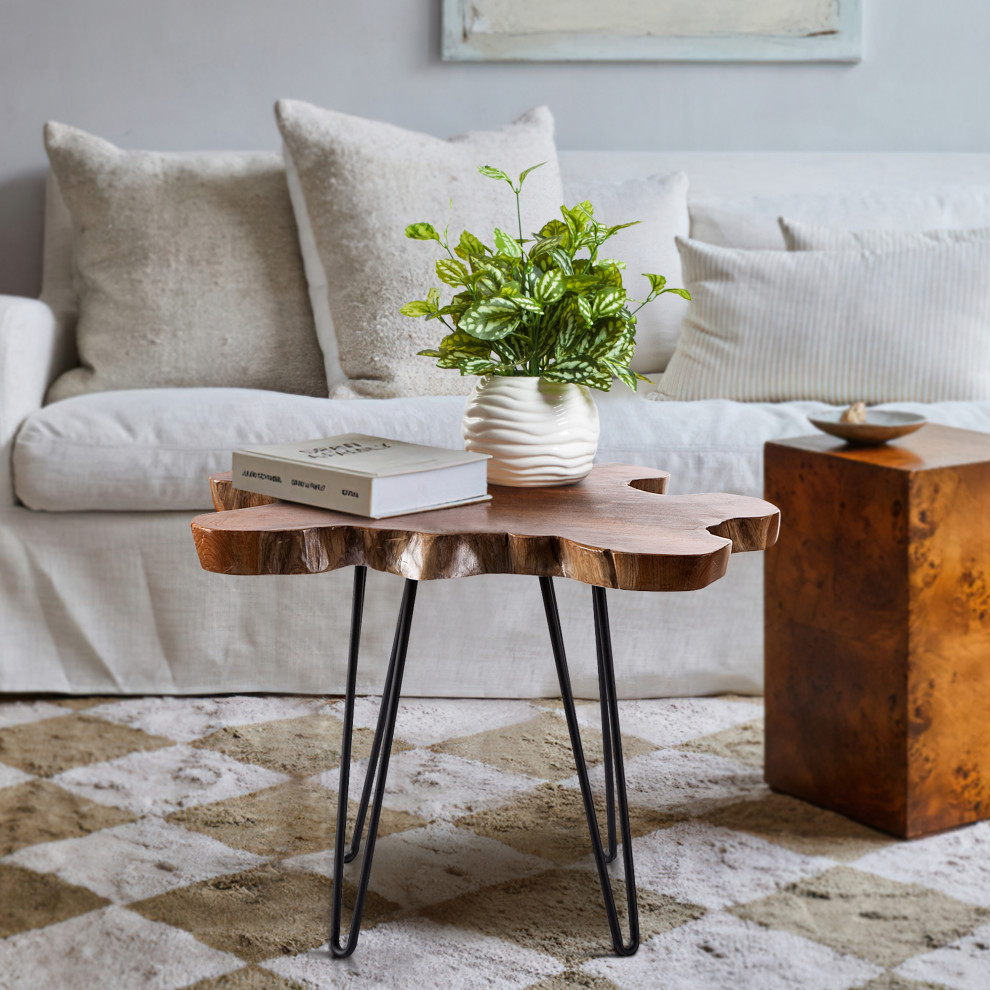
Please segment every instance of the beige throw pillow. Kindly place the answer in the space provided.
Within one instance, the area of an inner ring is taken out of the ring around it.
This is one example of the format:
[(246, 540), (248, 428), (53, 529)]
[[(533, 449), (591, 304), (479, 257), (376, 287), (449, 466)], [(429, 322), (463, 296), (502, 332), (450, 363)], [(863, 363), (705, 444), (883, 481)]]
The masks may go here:
[(80, 366), (62, 375), (50, 388), (48, 401), (104, 390), (158, 387), (229, 386), (326, 396), (325, 372), (308, 300), (301, 256), (281, 158), (274, 153), (217, 153), (169, 154), (120, 150), (110, 143), (64, 124), (50, 123), (45, 127), (45, 141), (52, 169), (73, 221), (75, 281), (80, 306), (77, 335)]
[(990, 400), (990, 241), (945, 244), (888, 252), (866, 250), (795, 252), (723, 248), (694, 241), (679, 241), (685, 279), (692, 298), (683, 333), (661, 383), (662, 397), (683, 400), (719, 398), (746, 401), (817, 400), (836, 404), (854, 402)]
[[(445, 331), (441, 323), (403, 317), (398, 309), (409, 300), (424, 298), (429, 287), (438, 285), (434, 264), (441, 256), (438, 244), (405, 238), (406, 225), (424, 220), (441, 229), (448, 224), (452, 241), (465, 228), (489, 244), (495, 226), (514, 234), (517, 228), (514, 197), (506, 184), (478, 175), (478, 165), (492, 164), (514, 175), (539, 162), (547, 163), (527, 177), (522, 196), (522, 225), (526, 236), (558, 213), (563, 197), (550, 112), (545, 106), (529, 111), (512, 124), (497, 131), (473, 132), (446, 140), (290, 100), (276, 103), (276, 115), (288, 158), (299, 182), (294, 205), (304, 247), (309, 243), (318, 257), (306, 260), (330, 381), (335, 371), (334, 351), (347, 381), (331, 388), (334, 396), (394, 397), (416, 395), (467, 394), (476, 379), (463, 378), (455, 371), (437, 369), (431, 359), (416, 356), (419, 350), (436, 347)], [(326, 308), (321, 315), (318, 301), (325, 296)]]

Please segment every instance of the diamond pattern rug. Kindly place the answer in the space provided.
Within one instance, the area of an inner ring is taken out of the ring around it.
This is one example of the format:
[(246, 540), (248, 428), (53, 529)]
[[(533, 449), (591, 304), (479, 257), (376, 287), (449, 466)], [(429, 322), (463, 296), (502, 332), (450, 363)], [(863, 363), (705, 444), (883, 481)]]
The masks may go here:
[[(0, 988), (401, 988), (653, 990), (986, 990), (990, 985), (990, 824), (982, 823), (923, 840), (900, 842), (805, 803), (769, 792), (762, 780), (762, 708), (757, 698), (717, 698), (620, 702), (643, 938), (636, 957), (613, 958), (560, 702), (409, 699), (401, 707), (364, 926), (355, 956), (332, 961), (326, 947), (342, 702), (331, 697), (239, 696), (212, 698), (25, 700), (0, 702)], [(377, 716), (377, 700), (358, 699), (351, 792), (360, 786)], [(600, 716), (595, 704), (579, 707), (593, 784), (602, 793)]]

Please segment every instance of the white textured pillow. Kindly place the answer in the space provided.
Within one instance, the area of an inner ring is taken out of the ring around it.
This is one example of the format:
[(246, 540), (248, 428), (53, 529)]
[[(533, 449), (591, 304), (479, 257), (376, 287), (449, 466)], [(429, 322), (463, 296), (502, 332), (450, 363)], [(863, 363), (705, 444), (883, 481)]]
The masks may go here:
[(917, 232), (904, 232), (884, 230), (871, 230), (853, 231), (807, 224), (780, 218), (779, 223), (787, 249), (791, 251), (867, 249), (881, 251), (903, 250), (949, 243), (967, 243), (990, 239), (990, 227), (983, 227), (963, 229), (945, 229)]
[(413, 320), (398, 313), (404, 302), (425, 297), (428, 288), (436, 284), (437, 245), (405, 238), (404, 231), (409, 222), (428, 221), (441, 228), (448, 224), (453, 239), (465, 228), (490, 244), (493, 227), (516, 231), (515, 201), (507, 185), (477, 174), (478, 165), (492, 164), (514, 175), (539, 162), (548, 163), (528, 176), (522, 196), (523, 231), (527, 235), (558, 214), (563, 196), (550, 112), (545, 106), (529, 111), (512, 124), (497, 131), (472, 132), (447, 141), (288, 99), (276, 103), (276, 117), (298, 186), (294, 204), (304, 249), (309, 245), (307, 269), (330, 379), (339, 376), (331, 356), (335, 348), (346, 381), (331, 388), (334, 396), (396, 397), (414, 395), (466, 394), (477, 380), (436, 368), (430, 359), (416, 356), (420, 350), (436, 347), (445, 329), (436, 321)]
[(942, 189), (883, 189), (851, 190), (838, 193), (818, 193), (739, 197), (711, 196), (693, 200), (691, 204), (691, 238), (712, 244), (749, 249), (785, 249), (777, 219), (782, 216), (798, 218), (805, 223), (851, 230), (871, 229), (910, 232), (942, 228), (959, 228), (990, 225), (990, 189), (989, 185), (949, 187)]
[[(674, 238), (688, 236), (689, 222), (687, 201), (688, 179), (683, 172), (615, 182), (584, 182), (565, 189), (569, 203), (591, 200), (597, 220), (610, 225), (637, 220), (642, 222), (617, 233), (602, 249), (604, 255), (625, 262), (624, 284), (631, 298), (644, 298), (650, 287), (641, 273), (650, 272), (664, 276), (671, 287), (682, 287), (681, 262)], [(630, 367), (642, 374), (662, 372), (673, 353), (687, 308), (687, 301), (674, 294), (666, 294), (637, 313), (636, 351)]]
[(303, 266), (281, 159), (274, 153), (212, 153), (168, 154), (121, 150), (106, 141), (66, 125), (48, 123), (44, 138), (53, 171), (73, 222), (75, 285), (79, 299), (77, 338), (81, 366), (64, 373), (49, 390), (49, 401), (95, 391), (156, 387), (231, 386), (326, 396), (324, 368), (307, 296)]
[(684, 400), (715, 398), (749, 401), (818, 400), (833, 403), (989, 399), (990, 391), (990, 242), (948, 244), (897, 252), (858, 250), (823, 252), (752, 251), (723, 248), (692, 241), (679, 241), (685, 278), (693, 297), (684, 331), (660, 386), (663, 397)]

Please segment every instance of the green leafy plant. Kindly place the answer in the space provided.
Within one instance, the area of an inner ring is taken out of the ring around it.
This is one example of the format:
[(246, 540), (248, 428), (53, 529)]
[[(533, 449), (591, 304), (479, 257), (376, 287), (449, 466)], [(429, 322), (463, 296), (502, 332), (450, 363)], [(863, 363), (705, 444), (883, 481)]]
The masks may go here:
[(622, 278), (623, 262), (598, 256), (602, 245), (619, 231), (640, 221), (609, 226), (596, 220), (591, 202), (561, 207), (562, 219), (550, 219), (530, 240), (523, 237), (520, 203), (523, 182), (538, 165), (523, 170), (515, 184), (503, 170), (486, 165), (478, 168), (484, 176), (507, 183), (515, 194), (518, 237), (495, 228), (491, 247), (466, 230), (452, 247), (446, 229), (442, 235), (428, 222), (411, 223), (405, 230), (407, 238), (438, 242), (449, 256), (436, 261), (436, 277), (453, 291), (452, 298), (442, 306), (440, 288), (430, 288), (425, 299), (408, 302), (400, 312), (409, 317), (441, 321), (448, 331), (437, 349), (418, 352), (436, 360), (439, 367), (459, 370), (462, 375), (531, 376), (554, 382), (583, 384), (608, 391), (615, 377), (634, 389), (640, 376), (629, 368), (635, 345), (636, 314), (644, 305), (669, 292), (690, 299), (686, 289), (667, 287), (665, 277), (648, 273), (649, 291), (644, 300), (628, 299)]

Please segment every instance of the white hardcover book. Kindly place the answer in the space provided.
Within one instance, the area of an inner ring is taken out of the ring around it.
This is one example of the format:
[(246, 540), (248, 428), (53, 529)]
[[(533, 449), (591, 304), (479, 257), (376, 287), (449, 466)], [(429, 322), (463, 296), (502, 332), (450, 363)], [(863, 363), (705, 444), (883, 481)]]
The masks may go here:
[(232, 481), (235, 488), (292, 501), (373, 518), (400, 515), (490, 499), (487, 490), (487, 454), (451, 450), (354, 433), (287, 444), (247, 447), (232, 453)]

